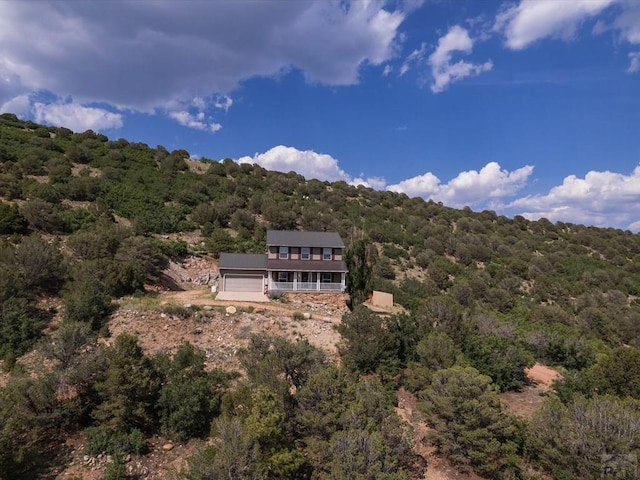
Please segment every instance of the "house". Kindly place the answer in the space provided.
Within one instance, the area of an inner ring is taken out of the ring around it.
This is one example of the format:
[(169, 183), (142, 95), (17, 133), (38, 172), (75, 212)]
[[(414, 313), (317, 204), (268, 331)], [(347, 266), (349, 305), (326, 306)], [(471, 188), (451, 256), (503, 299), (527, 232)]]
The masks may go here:
[(343, 257), (345, 246), (337, 232), (313, 232), (268, 230), (266, 240), (267, 254), (243, 254), (221, 253), (219, 258), (220, 292), (286, 292), (290, 291), (313, 292), (341, 292), (345, 290), (347, 269)]

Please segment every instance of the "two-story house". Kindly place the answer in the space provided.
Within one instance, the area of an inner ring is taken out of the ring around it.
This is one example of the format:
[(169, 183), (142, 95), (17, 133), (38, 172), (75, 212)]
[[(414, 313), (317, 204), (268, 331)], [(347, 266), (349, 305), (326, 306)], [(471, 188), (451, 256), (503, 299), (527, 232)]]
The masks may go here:
[(341, 292), (345, 290), (347, 269), (343, 257), (345, 246), (337, 232), (313, 232), (268, 230), (266, 240), (267, 254), (240, 254), (220, 253), (219, 266), (221, 282), (220, 288), (222, 292), (275, 292), (298, 291)]

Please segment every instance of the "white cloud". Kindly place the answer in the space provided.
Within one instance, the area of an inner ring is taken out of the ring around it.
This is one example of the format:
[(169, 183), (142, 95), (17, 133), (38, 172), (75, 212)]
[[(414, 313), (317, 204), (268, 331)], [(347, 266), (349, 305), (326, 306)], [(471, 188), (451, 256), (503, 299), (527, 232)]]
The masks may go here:
[(640, 165), (629, 175), (606, 171), (589, 171), (583, 179), (573, 175), (566, 177), (561, 185), (551, 188), (547, 194), (541, 195), (531, 195), (516, 200), (507, 205), (506, 208), (522, 211), (521, 215), (531, 218), (545, 217), (552, 221), (561, 221), (600, 226), (621, 226), (625, 228), (635, 229), (640, 223), (640, 213), (637, 208), (640, 203)]
[(302, 175), (306, 178), (315, 178), (325, 181), (337, 181), (341, 180), (351, 182), (351, 177), (338, 166), (338, 161), (330, 155), (318, 153), (312, 150), (307, 150), (303, 151), (296, 148), (278, 145), (263, 153), (257, 153), (252, 157), (246, 156), (238, 159), (238, 163), (256, 163), (267, 169), (285, 172), (294, 171)]
[(469, 35), (467, 30), (457, 25), (449, 30), (445, 35), (438, 40), (438, 44), (435, 50), (429, 57), (428, 63), (431, 67), (433, 82), (431, 86), (432, 92), (439, 93), (445, 90), (450, 83), (461, 80), (466, 77), (478, 75), (483, 72), (491, 70), (493, 67), (492, 61), (488, 61), (482, 64), (474, 64), (461, 60), (452, 64), (452, 54), (455, 52), (461, 52), (467, 54), (471, 53), (473, 46), (473, 42)]
[(58, 103), (44, 104), (36, 101), (33, 105), (34, 118), (36, 122), (52, 124), (58, 126), (64, 126), (76, 132), (82, 132), (90, 129), (99, 131), (107, 129), (118, 128), (122, 127), (122, 115), (110, 112), (104, 109), (84, 106), (74, 103)]
[(640, 52), (632, 52), (628, 54), (628, 56), (630, 60), (630, 64), (627, 70), (628, 73), (635, 73), (639, 71), (640, 71)]
[(299, 150), (293, 147), (279, 145), (263, 153), (256, 153), (253, 157), (247, 156), (237, 159), (238, 163), (256, 163), (267, 169), (285, 172), (294, 171), (309, 179), (313, 178), (325, 181), (344, 181), (352, 185), (360, 185), (381, 190), (386, 186), (385, 178), (377, 177), (366, 178), (361, 174), (359, 178), (354, 178), (339, 167), (338, 160), (327, 154), (318, 153), (312, 150)]
[(215, 99), (214, 105), (216, 108), (224, 110), (225, 112), (229, 110), (229, 108), (233, 105), (233, 101), (229, 96), (225, 95), (221, 95)]
[(168, 113), (169, 117), (175, 120), (180, 124), (186, 127), (198, 130), (205, 131), (215, 132), (221, 129), (222, 127), (219, 123), (208, 121), (207, 120), (203, 111), (196, 114), (192, 114), (187, 111), (174, 111)]
[(27, 115), (31, 110), (31, 100), (29, 95), (23, 94), (12, 98), (1, 105), (0, 106), (0, 113), (13, 113), (21, 117)]
[(561, 185), (553, 188), (546, 194), (525, 196), (505, 204), (504, 199), (515, 197), (529, 183), (534, 167), (527, 165), (511, 171), (504, 169), (496, 162), (490, 162), (478, 171), (474, 170), (463, 171), (444, 184), (434, 173), (430, 172), (404, 180), (393, 185), (387, 185), (385, 179), (380, 177), (366, 177), (363, 173), (354, 178), (340, 167), (338, 160), (330, 155), (279, 145), (266, 152), (240, 158), (239, 163), (256, 163), (268, 169), (285, 172), (294, 171), (308, 178), (314, 178), (325, 181), (344, 181), (352, 185), (361, 185), (378, 190), (387, 190), (441, 202), (450, 207), (459, 208), (469, 206), (477, 210), (487, 208), (511, 215), (519, 214), (531, 219), (546, 218), (550, 220), (609, 227), (613, 226), (640, 232), (640, 214), (637, 207), (640, 203), (640, 165), (629, 175), (610, 172), (590, 172), (582, 179), (574, 175), (566, 177)]
[(383, 71), (382, 75), (386, 77), (387, 76), (393, 71), (393, 67), (389, 65), (386, 65)]
[(636, 232), (640, 232), (640, 220), (629, 224), (627, 228), (631, 231)]
[(365, 179), (361, 173), (360, 177), (353, 179), (349, 182), (352, 185), (356, 186), (360, 185), (377, 190), (381, 190), (385, 189), (386, 185), (386, 180), (381, 177), (370, 177)]
[(423, 62), (426, 55), (427, 47), (426, 43), (423, 42), (420, 48), (412, 51), (407, 57), (403, 63), (400, 70), (399, 76), (403, 75), (410, 70), (411, 66), (415, 64), (419, 64)]
[(549, 37), (570, 40), (582, 22), (599, 14), (618, 0), (521, 0), (519, 4), (508, 8), (497, 15), (494, 30), (504, 33), (507, 47), (514, 50), (522, 49), (541, 39)]
[(533, 166), (526, 166), (510, 172), (502, 169), (498, 163), (490, 162), (479, 171), (471, 170), (462, 172), (444, 185), (437, 176), (430, 172), (403, 181), (395, 185), (391, 185), (387, 188), (392, 191), (405, 193), (410, 196), (417, 196), (442, 202), (449, 206), (455, 207), (484, 205), (491, 199), (495, 200), (505, 197), (513, 196), (526, 185), (527, 181), (533, 170)]
[[(37, 91), (48, 91), (60, 98), (71, 98), (79, 104), (105, 103), (121, 108), (150, 112), (172, 110), (165, 106), (177, 100), (188, 103), (196, 97), (204, 98), (231, 93), (243, 80), (258, 76), (276, 76), (292, 67), (301, 69), (308, 81), (330, 85), (351, 85), (357, 83), (360, 68), (364, 65), (380, 65), (397, 55), (399, 41), (398, 28), (416, 2), (398, 3), (395, 10), (385, 8), (386, 0), (355, 1), (350, 2), (317, 0), (286, 2), (255, 0), (250, 3), (192, 0), (187, 9), (181, 2), (124, 0), (114, 0), (105, 2), (0, 2), (0, 81), (0, 104), (19, 95)], [(227, 109), (231, 105), (229, 97), (217, 97), (210, 107)]]
[(640, 44), (640, 3), (635, 0), (624, 0), (621, 5), (623, 10), (614, 22), (614, 27), (620, 30), (623, 37), (626, 41), (632, 44)]

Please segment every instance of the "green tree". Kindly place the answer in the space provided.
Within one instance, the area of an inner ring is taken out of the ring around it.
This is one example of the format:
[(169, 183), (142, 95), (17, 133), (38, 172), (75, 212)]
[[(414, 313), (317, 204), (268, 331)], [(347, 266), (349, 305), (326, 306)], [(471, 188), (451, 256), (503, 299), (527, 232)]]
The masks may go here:
[(43, 347), (45, 355), (58, 361), (61, 369), (66, 370), (72, 367), (78, 362), (81, 349), (95, 339), (88, 323), (69, 321), (64, 321), (54, 334), (51, 342), (46, 343)]
[[(555, 397), (548, 398), (534, 416), (527, 431), (526, 442), (526, 449), (528, 456), (533, 463), (542, 467), (558, 479), (566, 479), (579, 478), (587, 480), (602, 478), (603, 455), (610, 454), (622, 458), (630, 454), (635, 455), (640, 445), (640, 402), (630, 399), (625, 400), (608, 396), (589, 398), (576, 397), (566, 405)], [(635, 471), (617, 472), (616, 478), (635, 478)]]
[(45, 324), (40, 317), (36, 308), (28, 300), (18, 297), (14, 297), (0, 303), (0, 357), (10, 354), (17, 356), (24, 354), (31, 348), (40, 337)]
[(115, 340), (114, 344), (106, 349), (105, 353), (107, 362), (106, 378), (95, 386), (102, 401), (93, 412), (93, 418), (115, 430), (128, 433), (134, 429), (138, 429), (142, 431), (151, 431), (156, 423), (155, 411), (161, 380), (160, 376), (151, 359), (145, 355), (139, 345), (136, 337), (128, 334), (121, 334)]
[(95, 278), (90, 278), (79, 282), (73, 282), (65, 294), (64, 299), (64, 317), (66, 322), (80, 322), (90, 325), (92, 329), (97, 331), (102, 325), (107, 316), (113, 311), (113, 307), (110, 296), (106, 292), (103, 284)]
[(525, 385), (528, 380), (524, 369), (532, 367), (535, 362), (533, 355), (522, 345), (514, 340), (493, 335), (474, 335), (469, 336), (465, 342), (464, 351), (469, 362), (484, 375), (488, 375), (496, 386), (502, 391), (517, 389)]
[(434, 330), (420, 340), (415, 348), (419, 363), (434, 371), (452, 367), (456, 364), (461, 363), (461, 358), (462, 352), (445, 332), (438, 330)]
[(325, 364), (325, 357), (324, 352), (310, 344), (307, 339), (291, 342), (281, 337), (264, 335), (252, 335), (248, 347), (239, 353), (242, 364), (248, 373), (249, 379), (256, 384), (268, 384), (278, 391), (278, 378), (283, 377), (287, 385), (287, 390), (291, 388), (298, 390), (302, 387), (311, 373)]
[(205, 367), (205, 353), (189, 343), (183, 343), (169, 363), (166, 374), (166, 379), (161, 388), (157, 405), (161, 427), (166, 434), (179, 440), (185, 440), (191, 437), (201, 436), (209, 431), (212, 418), (220, 412), (221, 394), (228, 384), (229, 376), (220, 371), (206, 372)]
[(185, 475), (189, 480), (208, 480), (225, 478), (231, 480), (260, 480), (266, 478), (266, 474), (259, 467), (259, 447), (247, 433), (245, 427), (243, 418), (237, 417), (220, 417), (214, 423), (212, 433), (219, 441), (215, 444), (202, 449), (188, 459), (188, 470)]
[(388, 322), (382, 317), (372, 312), (364, 306), (360, 305), (351, 312), (344, 315), (337, 329), (342, 337), (338, 350), (346, 367), (364, 373), (374, 372), (382, 365), (390, 365), (398, 362), (398, 354), (400, 347), (400, 340), (393, 330), (388, 329)]
[(56, 292), (62, 285), (66, 277), (66, 270), (62, 255), (56, 245), (48, 242), (38, 235), (32, 235), (27, 237), (23, 237), (20, 243), (16, 246), (13, 259), (11, 263), (17, 270), (23, 278), (24, 283), (26, 288), (34, 287), (42, 290)]
[(28, 223), (25, 217), (21, 214), (17, 205), (13, 205), (0, 201), (0, 235), (13, 234), (24, 234), (28, 228)]
[(428, 422), (434, 429), (433, 440), (439, 449), (446, 454), (454, 463), (471, 466), (481, 474), (497, 478), (517, 465), (518, 431), (515, 420), (503, 411), (496, 391), (492, 385), (489, 377), (482, 375), (474, 368), (456, 366), (435, 373), (429, 386), (420, 393), (420, 408), (427, 416)]
[(353, 241), (345, 251), (344, 257), (349, 272), (347, 276), (346, 287), (351, 299), (352, 305), (356, 306), (364, 302), (372, 292), (371, 284), (374, 261), (369, 248), (369, 242), (363, 239)]

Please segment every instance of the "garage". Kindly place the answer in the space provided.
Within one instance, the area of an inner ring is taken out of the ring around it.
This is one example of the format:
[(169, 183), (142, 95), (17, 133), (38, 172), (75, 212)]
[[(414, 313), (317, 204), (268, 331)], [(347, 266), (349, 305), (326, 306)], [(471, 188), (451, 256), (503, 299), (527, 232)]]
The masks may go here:
[(224, 274), (224, 280), (223, 291), (228, 292), (262, 292), (264, 289), (264, 277), (261, 275), (237, 274)]

